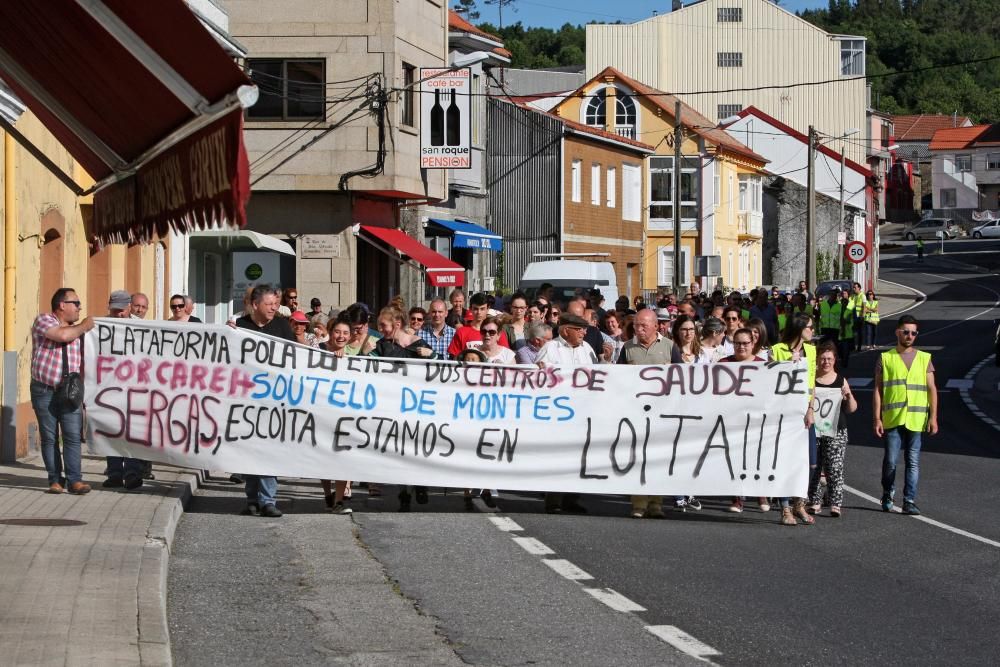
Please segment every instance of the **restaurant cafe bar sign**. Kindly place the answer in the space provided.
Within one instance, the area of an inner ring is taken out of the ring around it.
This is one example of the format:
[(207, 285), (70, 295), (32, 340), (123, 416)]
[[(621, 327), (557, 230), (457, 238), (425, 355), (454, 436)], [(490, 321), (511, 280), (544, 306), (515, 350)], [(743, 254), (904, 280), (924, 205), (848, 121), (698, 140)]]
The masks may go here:
[(422, 68), (420, 72), (421, 83), (421, 135), (420, 166), (424, 169), (471, 169), (471, 71), (467, 68), (449, 70), (445, 68)]
[(250, 194), (248, 162), (241, 139), (242, 125), (242, 111), (238, 108), (175, 145), (140, 167), (135, 173), (95, 192), (94, 217), (87, 236), (113, 242), (147, 241), (155, 235), (163, 237), (172, 229), (181, 233), (213, 226), (217, 220), (226, 220), (232, 226), (245, 227), (245, 206)]

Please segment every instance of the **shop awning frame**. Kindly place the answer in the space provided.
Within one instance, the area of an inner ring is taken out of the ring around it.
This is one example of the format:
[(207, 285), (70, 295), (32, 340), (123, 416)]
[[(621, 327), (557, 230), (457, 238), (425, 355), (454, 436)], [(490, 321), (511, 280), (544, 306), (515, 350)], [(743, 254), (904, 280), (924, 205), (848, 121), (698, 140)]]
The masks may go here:
[[(168, 185), (185, 191), (149, 216), (145, 215), (144, 177), (157, 177), (143, 169), (171, 155), (173, 149), (205, 152), (204, 146), (191, 146), (193, 136), (212, 134), (222, 124), (234, 125), (233, 115), (257, 101), (256, 88), (184, 0), (158, 0), (154, 3), (138, 3), (131, 0), (3, 0), (0, 9), (0, 76), (94, 180), (92, 188), (73, 187), (77, 194), (101, 193), (107, 187), (129, 180), (128, 189), (136, 191), (132, 224), (120, 224), (113, 230), (89, 229), (98, 242), (141, 240), (170, 226), (183, 232), (225, 214), (228, 224), (243, 226), (250, 185), (241, 172), (248, 171), (241, 133), (231, 129), (225, 138), (225, 175), (215, 182), (229, 181), (225, 189), (207, 187), (185, 162), (180, 185)], [(122, 215), (124, 194), (104, 198), (118, 208), (113, 217), (119, 222), (129, 217)], [(162, 178), (147, 187), (163, 188)], [(24, 146), (25, 137), (11, 133)], [(71, 177), (61, 172), (63, 183)]]
[(249, 230), (220, 230), (216, 229), (195, 231), (188, 234), (188, 238), (203, 238), (212, 239), (231, 244), (231, 250), (241, 250), (245, 248), (235, 247), (242, 242), (246, 242), (255, 249), (267, 250), (294, 257), (296, 253), (293, 247), (286, 242), (269, 235)]
[[(429, 248), (399, 229), (355, 224), (354, 233), (357, 238), (369, 244), (395, 261), (406, 264), (424, 273), (429, 283), (435, 287), (464, 287), (464, 267), (452, 261)], [(383, 244), (396, 250), (395, 254), (386, 250)], [(368, 236), (376, 238), (378, 242), (371, 240)]]
[(454, 237), (453, 247), (477, 250), (485, 250), (497, 252), (502, 251), (502, 236), (472, 222), (461, 220), (453, 220), (434, 218), (428, 218), (428, 222), (436, 225), (452, 233)]

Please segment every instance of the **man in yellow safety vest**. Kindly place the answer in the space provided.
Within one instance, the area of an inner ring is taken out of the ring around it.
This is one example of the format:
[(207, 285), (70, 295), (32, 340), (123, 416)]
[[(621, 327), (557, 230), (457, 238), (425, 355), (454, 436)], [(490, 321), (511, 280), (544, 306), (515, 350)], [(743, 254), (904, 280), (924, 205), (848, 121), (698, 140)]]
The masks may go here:
[(897, 461), (902, 450), (905, 458), (905, 479), (903, 497), (903, 513), (913, 515), (921, 514), (915, 503), (918, 482), (921, 437), (924, 432), (933, 435), (938, 432), (937, 413), (938, 400), (931, 355), (914, 347), (919, 325), (916, 318), (910, 315), (902, 315), (896, 329), (897, 344), (895, 348), (882, 353), (876, 362), (873, 408), (875, 434), (884, 440), (884, 454), (882, 470), (883, 495), (881, 501), (882, 510), (887, 512), (892, 510)]

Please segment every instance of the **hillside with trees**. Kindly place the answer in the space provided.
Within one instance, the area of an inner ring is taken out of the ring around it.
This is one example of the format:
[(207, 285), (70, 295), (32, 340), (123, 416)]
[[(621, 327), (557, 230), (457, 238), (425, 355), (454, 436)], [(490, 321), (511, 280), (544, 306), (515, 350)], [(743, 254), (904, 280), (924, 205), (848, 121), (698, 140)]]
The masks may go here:
[[(800, 17), (832, 33), (858, 35), (867, 37), (867, 74), (872, 76), (873, 104), (880, 110), (892, 113), (959, 113), (979, 122), (1000, 122), (1000, 0), (830, 0), (828, 9), (801, 11)], [(585, 60), (585, 27), (566, 23), (558, 30), (525, 26), (519, 21), (502, 27), (480, 22), (479, 27), (502, 37), (513, 55), (512, 66), (518, 68), (542, 68), (583, 64)], [(506, 19), (516, 17), (517, 0), (490, 0), (485, 4), (504, 3)], [(459, 4), (469, 9), (472, 20), (477, 19), (476, 0), (458, 0)], [(991, 61), (965, 66), (940, 68), (945, 65), (992, 57)], [(895, 75), (891, 73), (936, 67), (925, 71)]]

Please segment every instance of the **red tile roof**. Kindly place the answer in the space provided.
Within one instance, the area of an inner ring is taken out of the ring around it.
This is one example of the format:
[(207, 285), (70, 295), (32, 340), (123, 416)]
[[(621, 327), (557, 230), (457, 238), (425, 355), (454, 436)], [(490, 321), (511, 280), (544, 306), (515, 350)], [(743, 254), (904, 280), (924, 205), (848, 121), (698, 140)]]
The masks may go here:
[(895, 141), (930, 141), (937, 130), (947, 128), (962, 127), (971, 123), (970, 118), (963, 116), (958, 116), (956, 120), (952, 115), (940, 114), (920, 114), (916, 115), (892, 115)]
[(548, 113), (549, 115), (559, 119), (568, 127), (576, 131), (592, 135), (607, 140), (611, 140), (632, 146), (647, 152), (654, 152), (656, 147), (627, 137), (621, 136), (597, 127), (591, 126)]
[(449, 29), (455, 31), (466, 32), (492, 41), (499, 45), (491, 49), (491, 52), (505, 58), (510, 59), (512, 55), (511, 52), (503, 47), (503, 39), (496, 35), (489, 33), (478, 28), (463, 18), (453, 10), (449, 9)]
[[(705, 139), (709, 143), (715, 145), (717, 150), (734, 154), (758, 163), (762, 166), (769, 161), (716, 126), (717, 125), (692, 107), (681, 101), (681, 116), (680, 121), (684, 126)], [(678, 98), (633, 79), (613, 67), (607, 67), (587, 82), (569, 97), (581, 94), (596, 81), (611, 77), (621, 82), (643, 97), (662, 109), (668, 115), (673, 118)]]
[(946, 150), (963, 149), (967, 148), (991, 127), (990, 125), (975, 125), (977, 126), (955, 128), (951, 127), (937, 130), (931, 139), (929, 146), (930, 150)]

